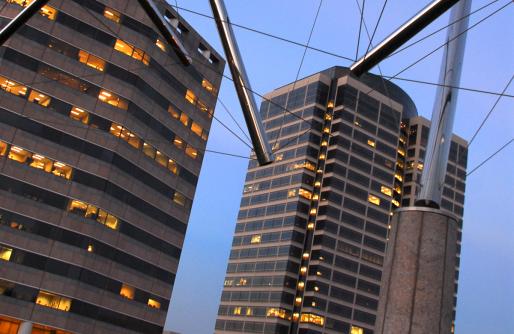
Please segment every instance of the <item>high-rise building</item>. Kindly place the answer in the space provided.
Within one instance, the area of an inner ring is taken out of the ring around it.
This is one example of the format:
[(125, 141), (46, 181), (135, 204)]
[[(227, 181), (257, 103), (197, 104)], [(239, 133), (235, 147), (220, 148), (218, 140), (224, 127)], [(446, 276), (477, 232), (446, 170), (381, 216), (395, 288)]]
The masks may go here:
[[(418, 116), (414, 102), (398, 86), (368, 73), (357, 80), (346, 68), (334, 67), (277, 89), (266, 95), (260, 109), (267, 133), (276, 151), (276, 163), (260, 168), (255, 161), (250, 161), (216, 324), (215, 333), (340, 334), (373, 334), (390, 218), (395, 208), (405, 205), (413, 205), (428, 133), (428, 121)], [(443, 207), (462, 217), (466, 142), (455, 137), (448, 169), (448, 187), (445, 191)], [(457, 164), (460, 155), (462, 162)]]
[[(164, 1), (158, 1), (157, 5), (193, 58), (193, 65), (184, 67), (137, 1), (91, 0), (51, 1), (0, 48), (0, 333), (32, 332), (40, 333), (162, 333), (189, 216), (225, 61)], [(2, 26), (31, 1), (9, 0), (0, 2), (0, 19)]]

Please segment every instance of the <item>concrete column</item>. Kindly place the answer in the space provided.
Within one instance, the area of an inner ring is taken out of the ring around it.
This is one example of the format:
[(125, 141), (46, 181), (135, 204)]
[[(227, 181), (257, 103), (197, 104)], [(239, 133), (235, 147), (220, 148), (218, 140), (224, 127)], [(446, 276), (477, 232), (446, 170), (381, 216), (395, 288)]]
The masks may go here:
[(455, 218), (444, 213), (437, 209), (422, 207), (408, 207), (398, 209), (392, 218), (392, 223), (384, 267), (379, 307), (376, 324), (377, 328), (376, 334), (451, 334), (454, 289), (457, 233), (457, 222)]
[(33, 325), (31, 322), (27, 322), (27, 321), (21, 323), (19, 328), (17, 334), (31, 334), (32, 332)]

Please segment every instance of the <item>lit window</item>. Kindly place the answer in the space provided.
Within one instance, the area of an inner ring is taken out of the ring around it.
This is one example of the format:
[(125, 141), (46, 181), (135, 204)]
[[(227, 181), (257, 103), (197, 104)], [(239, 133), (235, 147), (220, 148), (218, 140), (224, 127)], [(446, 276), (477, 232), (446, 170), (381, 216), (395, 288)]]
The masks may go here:
[(79, 60), (80, 62), (85, 64), (90, 67), (91, 67), (100, 71), (104, 71), (105, 70), (106, 62), (100, 58), (97, 57), (92, 55), (85, 51), (81, 50), (79, 52)]
[(397, 174), (395, 174), (395, 178), (399, 181), (401, 181), (399, 182), (403, 181), (403, 177), (401, 175)]
[(161, 40), (157, 39), (155, 45), (156, 43), (156, 46), (160, 48), (163, 52), (166, 52), (166, 45)]
[(177, 175), (178, 173), (178, 166), (176, 162), (174, 160), (170, 159), (168, 161), (168, 168), (172, 173)]
[(180, 113), (175, 110), (175, 108), (170, 105), (169, 104), (168, 111), (169, 113), (173, 118), (178, 119), (180, 118)]
[(118, 218), (112, 215), (101, 209), (99, 209), (98, 212), (97, 219), (96, 217), (97, 222), (98, 222), (114, 230), (116, 230), (118, 226)]
[(46, 107), (50, 104), (51, 100), (51, 98), (50, 97), (39, 92), (34, 90), (33, 89), (29, 95), (28, 100), (30, 102), (37, 103), (42, 106)]
[(389, 196), (392, 196), (392, 189), (382, 185), (381, 187), (381, 191), (384, 195), (385, 194)]
[(72, 303), (71, 299), (50, 293), (49, 292), (39, 291), (36, 301), (36, 304), (52, 308), (63, 311), (69, 311)]
[(247, 280), (246, 278), (240, 278), (239, 282), (235, 285), (238, 286), (246, 286), (248, 281)]
[(194, 159), (198, 156), (198, 154), (197, 150), (189, 145), (187, 145), (185, 152), (188, 156)]
[(51, 160), (43, 156), (38, 154), (34, 154), (32, 157), (32, 161), (30, 164), (31, 167), (43, 170), (48, 173), (52, 171), (52, 168), (53, 164)]
[(364, 332), (363, 328), (362, 328), (355, 326), (351, 326), (351, 329), (350, 334), (364, 334)]
[(233, 314), (236, 315), (241, 315), (242, 308), (240, 307), (234, 307)]
[(114, 94), (105, 90), (101, 90), (98, 97), (101, 101), (121, 109), (126, 110), (128, 109), (128, 103), (125, 99), (121, 98)]
[(110, 127), (110, 128), (109, 132), (116, 137), (119, 137), (121, 135), (122, 129), (123, 129), (121, 125), (114, 123), (112, 123)]
[(202, 82), (202, 87), (206, 89), (208, 91), (214, 94), (215, 92), (215, 90), (213, 84), (208, 81), (209, 80), (203, 79)]
[(88, 124), (89, 120), (89, 113), (86, 111), (80, 108), (76, 107), (72, 107), (69, 117), (73, 119), (81, 122), (84, 124)]
[(0, 141), (0, 156), (5, 156), (5, 155), (7, 152), (8, 148), (8, 144), (2, 141)]
[(191, 90), (187, 90), (185, 97), (185, 99), (189, 102), (194, 105), (196, 102), (196, 96)]
[(2, 260), (9, 261), (11, 257), (13, 250), (9, 248), (3, 247), (0, 246), (0, 259)]
[(197, 105), (200, 110), (207, 113), (210, 119), (211, 116), (212, 118), (212, 113), (209, 109), (207, 105), (202, 101), (201, 100), (197, 100)]
[(369, 195), (368, 197), (368, 201), (371, 203), (375, 204), (376, 205), (380, 205), (380, 198), (377, 197), (373, 195)]
[(251, 316), (253, 313), (253, 309), (251, 307), (247, 307), (246, 310), (246, 316)]
[(182, 150), (185, 147), (184, 142), (181, 138), (177, 136), (177, 138), (176, 136), (173, 142), (176, 147)]
[(94, 252), (94, 248), (93, 245), (89, 244), (87, 247), (87, 251), (90, 253), (93, 253)]
[(70, 212), (84, 216), (85, 216), (86, 213), (88, 208), (88, 204), (78, 200), (71, 200), (68, 207), (68, 211)]
[(289, 190), (288, 191), (287, 196), (288, 198), (295, 197), (296, 195), (296, 189), (291, 189)]
[(323, 326), (325, 318), (321, 316), (315, 314), (307, 313), (302, 313), (301, 316), (300, 321), (302, 322), (311, 323), (319, 326)]
[(143, 143), (143, 153), (149, 157), (153, 159), (155, 159), (156, 151), (157, 150), (150, 145), (146, 143)]
[(191, 131), (197, 135), (201, 137), (202, 135), (203, 130), (201, 126), (197, 123), (196, 122), (192, 122), (191, 127)]
[(57, 10), (50, 6), (46, 5), (41, 8), (40, 13), (43, 16), (49, 19), (50, 20), (55, 20), (57, 16)]
[(312, 197), (312, 193), (310, 191), (300, 188), (299, 191), (299, 195), (305, 198), (310, 200)]
[(72, 172), (72, 168), (69, 166), (61, 162), (54, 162), (53, 166), (53, 170), (52, 172), (54, 175), (62, 177), (69, 180), (71, 177)]
[(393, 198), (392, 203), (393, 205), (397, 207), (401, 206), (400, 205), (399, 201), (394, 199)]
[(404, 157), (405, 155), (405, 150), (402, 148), (398, 148), (398, 150), (397, 150), (400, 155)]
[(96, 220), (98, 216), (98, 208), (92, 205), (88, 205), (85, 213), (85, 217), (88, 218), (94, 219)]
[(277, 308), (268, 308), (266, 314), (267, 317), (275, 317), (283, 319), (286, 319), (287, 317), (287, 313), (285, 309)]
[(134, 52), (132, 56), (132, 58), (133, 58), (142, 62), (146, 65), (149, 65), (150, 61), (150, 56), (140, 49), (136, 48), (134, 48)]
[(110, 20), (115, 21), (113, 22), (119, 23), (121, 18), (121, 14), (113, 9), (108, 7), (105, 7), (104, 14), (104, 16)]
[(187, 127), (189, 123), (189, 116), (188, 118), (187, 114), (183, 113), (180, 115), (180, 119), (179, 119), (182, 124)]
[(14, 81), (8, 79), (4, 77), (0, 76), (0, 88), (12, 94), (19, 96), (25, 96), (27, 92), (27, 87), (20, 84)]
[(307, 267), (303, 266), (305, 267), (301, 267), (300, 272), (303, 276), (304, 275), (307, 273)]
[(148, 301), (148, 306), (152, 308), (160, 309), (161, 307), (161, 303), (153, 299), (149, 298)]
[(263, 236), (259, 235), (253, 235), (251, 238), (251, 244), (257, 244), (261, 243), (261, 237)]
[(208, 139), (208, 133), (206, 131), (202, 131), (202, 133), (201, 138), (205, 141), (209, 140)]
[(316, 208), (312, 208), (310, 211), (310, 215), (316, 215), (317, 211)]
[(275, 155), (275, 160), (276, 162), (281, 161), (282, 161), (284, 156), (283, 153), (282, 153)]
[(421, 171), (423, 170), (424, 164), (422, 163), (418, 163), (417, 165), (417, 169)]
[(155, 161), (164, 167), (167, 167), (168, 162), (168, 158), (162, 153), (160, 151), (156, 151), (156, 154)]
[(372, 147), (375, 147), (376, 145), (376, 144), (373, 140), (369, 139), (368, 138), (367, 143), (368, 145)]
[(185, 206), (186, 202), (186, 199), (184, 195), (178, 192), (175, 192), (173, 198), (173, 202), (181, 206)]
[(12, 146), (9, 153), (8, 158), (15, 161), (22, 163), (25, 163), (27, 160), (29, 158), (33, 155), (28, 151), (16, 146)]
[(327, 146), (328, 144), (329, 143), (325, 140), (323, 140), (321, 144), (321, 146)]
[(135, 291), (134, 287), (132, 287), (126, 284), (123, 284), (120, 291), (120, 295), (125, 298), (133, 300), (134, 299)]
[(334, 103), (332, 100), (328, 102), (327, 107), (328, 108), (334, 108)]
[(149, 65), (150, 59), (150, 58), (144, 51), (129, 44), (119, 39), (118, 38), (115, 44), (114, 49), (131, 57), (142, 62), (146, 65)]
[(224, 281), (224, 286), (232, 286), (234, 282), (234, 280), (230, 279), (231, 280), (227, 279)]

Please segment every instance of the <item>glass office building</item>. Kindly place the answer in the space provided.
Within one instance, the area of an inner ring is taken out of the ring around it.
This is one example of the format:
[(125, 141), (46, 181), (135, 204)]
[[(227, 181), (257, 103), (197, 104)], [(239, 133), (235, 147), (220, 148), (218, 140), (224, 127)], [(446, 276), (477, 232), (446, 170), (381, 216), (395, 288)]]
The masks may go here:
[[(0, 333), (14, 333), (31, 325), (34, 333), (162, 333), (207, 140), (224, 64), (220, 56), (164, 0), (156, 3), (193, 58), (193, 65), (185, 68), (136, 1), (94, 0), (52, 0), (8, 41), (0, 50)], [(0, 0), (0, 19), (3, 26), (32, 1)]]
[[(396, 208), (413, 204), (423, 160), (429, 122), (418, 115), (414, 103), (398, 86), (368, 73), (357, 80), (346, 68), (334, 67), (277, 89), (267, 95), (260, 108), (266, 130), (276, 152), (276, 163), (260, 168), (255, 161), (250, 161), (215, 329), (215, 333), (340, 334), (371, 334), (374, 330), (390, 217)], [(462, 217), (462, 209), (466, 154), (466, 142), (456, 137), (452, 150), (443, 207)], [(284, 113), (284, 107), (292, 113)]]

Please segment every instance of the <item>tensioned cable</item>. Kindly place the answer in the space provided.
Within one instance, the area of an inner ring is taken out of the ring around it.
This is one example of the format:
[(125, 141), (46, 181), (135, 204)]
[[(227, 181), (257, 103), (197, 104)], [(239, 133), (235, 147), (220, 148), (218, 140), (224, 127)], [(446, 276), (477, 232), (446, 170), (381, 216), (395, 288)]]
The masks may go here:
[(466, 176), (469, 176), (480, 168), (490, 160), (498, 154), (507, 147), (513, 142), (514, 142), (514, 138), (512, 138), (506, 143), (496, 151), (480, 163), (468, 173), (467, 172)]
[[(470, 146), (490, 116), (495, 109), (497, 105), (501, 99), (502, 96), (498, 96), (498, 97), (490, 110), (486, 115), (482, 122), (471, 138), (468, 144), (468, 148)], [(514, 74), (512, 76), (507, 84), (503, 90), (502, 94), (506, 91), (512, 82), (514, 78)]]
[(362, 26), (364, 16), (365, 0), (363, 0), (362, 9), (360, 19), (360, 21), (358, 33), (358, 37), (357, 42), (355, 59), (359, 58), (358, 57), (361, 36)]
[[(311, 29), (309, 35), (300, 63), (298, 68), (293, 86), (289, 93), (289, 97), (286, 102), (286, 107), (288, 102), (288, 101), (294, 91), (299, 78), (302, 67), (307, 53), (308, 47), (310, 43), (320, 12), (324, 0), (320, 0)], [(284, 125), (285, 113), (283, 113), (280, 127), (276, 138), (272, 148), (276, 145), (281, 135), (282, 130)]]
[(218, 96), (218, 101), (222, 106), (223, 108), (231, 118), (236, 125), (244, 136), (249, 140), (247, 141), (251, 141), (251, 140), (247, 134), (243, 129), (239, 123), (227, 107), (219, 97)]
[[(388, 0), (385, 0), (383, 5), (378, 19), (372, 34), (370, 38), (368, 35), (369, 39), (369, 43), (365, 53), (364, 58), (365, 59), (368, 53), (371, 46), (377, 30), (381, 20), (387, 4)], [(362, 8), (361, 10), (362, 16), (364, 13), (364, 8)], [(369, 36), (369, 31), (368, 34)]]

